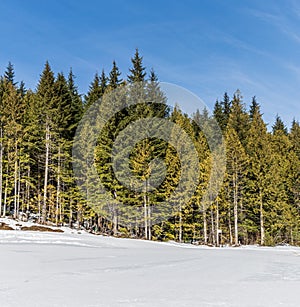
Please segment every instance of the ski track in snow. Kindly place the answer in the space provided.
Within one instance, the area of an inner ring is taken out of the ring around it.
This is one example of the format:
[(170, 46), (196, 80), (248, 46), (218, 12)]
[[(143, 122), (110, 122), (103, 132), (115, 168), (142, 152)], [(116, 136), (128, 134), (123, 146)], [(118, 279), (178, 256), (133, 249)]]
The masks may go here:
[(66, 228), (65, 233), (47, 233), (12, 230), (8, 231), (0, 230), (0, 307), (23, 306), (51, 307), (58, 306), (103, 306), (107, 307), (128, 306), (154, 306), (245, 307), (296, 307), (300, 305), (298, 295), (300, 287), (300, 248), (292, 247), (278, 247), (272, 248), (251, 246), (236, 248), (212, 248), (185, 244), (150, 242), (141, 240), (121, 239), (78, 233)]

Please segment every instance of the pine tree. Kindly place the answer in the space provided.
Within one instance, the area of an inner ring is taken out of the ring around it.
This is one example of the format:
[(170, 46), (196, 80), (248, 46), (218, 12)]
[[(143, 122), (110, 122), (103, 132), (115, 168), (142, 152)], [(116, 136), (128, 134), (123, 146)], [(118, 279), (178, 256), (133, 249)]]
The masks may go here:
[[(270, 184), (272, 175), (270, 171), (273, 163), (271, 146), (269, 136), (267, 132), (266, 125), (261, 116), (259, 108), (257, 108), (253, 116), (246, 142), (246, 150), (249, 156), (249, 166), (247, 176), (247, 203), (248, 219), (248, 235), (256, 238), (259, 233), (260, 239), (260, 244), (262, 245), (266, 244), (266, 228), (265, 224), (266, 220), (266, 213), (269, 209), (269, 195), (271, 188)], [(254, 228), (252, 221), (254, 222)]]
[(282, 130), (274, 132), (276, 133), (271, 136), (271, 142), (274, 162), (272, 169), (272, 178), (271, 182), (273, 186), (272, 197), (272, 214), (268, 219), (269, 226), (268, 233), (272, 240), (272, 244), (282, 243), (286, 241), (291, 243), (294, 239), (294, 236), (296, 232), (294, 232), (295, 212), (296, 207), (291, 204), (289, 196), (291, 191), (297, 182), (297, 180), (294, 176), (293, 184), (290, 180), (292, 174), (296, 174), (292, 170), (297, 170), (297, 161), (292, 153), (292, 144), (288, 136)]
[(25, 83), (22, 81), (21, 81), (19, 86), (18, 89), (19, 94), (20, 92), (21, 97), (24, 97), (26, 93), (27, 89), (26, 91)]
[(44, 149), (42, 146), (43, 135), (40, 123), (40, 112), (37, 110), (38, 106), (36, 96), (31, 90), (28, 90), (23, 98), (25, 107), (24, 118), (24, 153), (28, 156), (28, 161), (24, 167), (24, 172), (23, 181), (25, 186), (24, 189), (24, 201), (26, 205), (26, 212), (27, 218), (31, 214), (39, 214), (41, 207), (41, 198), (40, 189), (42, 173), (40, 169), (42, 153)]
[(68, 129), (70, 130), (70, 136), (73, 137), (75, 133), (78, 124), (82, 117), (83, 111), (83, 103), (81, 97), (82, 96), (78, 93), (78, 89), (74, 82), (75, 77), (72, 70), (71, 68), (69, 74), (67, 84), (71, 101), (71, 105), (70, 110), (71, 114), (70, 119), (70, 125)]
[(2, 114), (3, 120), (3, 126), (1, 144), (2, 150), (1, 173), (3, 180), (3, 147), (7, 147), (5, 152), (7, 161), (6, 170), (6, 175), (5, 192), (3, 214), (5, 215), (7, 210), (10, 208), (10, 204), (13, 203), (12, 211), (14, 218), (18, 217), (20, 209), (20, 196), (21, 192), (20, 188), (21, 184), (21, 170), (25, 161), (23, 154), (24, 139), (23, 128), (24, 104), (22, 99), (16, 88), (14, 86), (12, 82), (6, 80), (4, 94), (2, 98), (2, 102), (5, 107)]
[(293, 150), (299, 159), (300, 159), (300, 125), (298, 121), (294, 120), (293, 120), (290, 133), (289, 136), (291, 140), (293, 148)]
[(54, 84), (54, 89), (55, 101), (53, 105), (54, 108), (57, 109), (58, 113), (54, 119), (55, 123), (58, 129), (66, 133), (72, 124), (72, 117), (71, 119), (72, 112), (72, 100), (71, 93), (69, 89), (68, 83), (63, 74), (64, 73), (58, 73), (57, 77)]
[(151, 103), (151, 107), (153, 108), (153, 114), (157, 117), (161, 117), (163, 118), (167, 116), (169, 112), (169, 109), (166, 104), (166, 98), (164, 94), (161, 90), (159, 85), (158, 78), (154, 70), (152, 68), (150, 71), (150, 77), (148, 81), (146, 82), (145, 87), (146, 97), (145, 99), (148, 104)]
[(84, 109), (86, 110), (97, 101), (101, 98), (103, 94), (103, 90), (101, 89), (100, 80), (98, 73), (96, 73), (92, 82), (90, 85), (88, 93), (85, 96), (85, 100), (84, 98), (85, 103), (84, 104)]
[(117, 65), (115, 61), (113, 61), (113, 66), (109, 74), (108, 83), (108, 87), (110, 90), (114, 90), (115, 89), (120, 85), (122, 84), (122, 79), (120, 78), (121, 74)]
[(221, 103), (217, 100), (214, 106), (213, 114), (215, 119), (220, 127), (222, 131), (224, 131), (226, 127), (226, 122), (225, 124), (223, 110)]
[(53, 129), (55, 125), (53, 123), (56, 110), (55, 109), (56, 98), (55, 93), (55, 80), (54, 75), (48, 62), (46, 62), (45, 66), (38, 84), (36, 95), (37, 95), (37, 110), (39, 114), (41, 125), (41, 136), (43, 139), (41, 140), (45, 147), (44, 148), (43, 161), (44, 159), (44, 172), (43, 195), (43, 201), (41, 213), (41, 221), (46, 224), (47, 214), (48, 188), (49, 172), (49, 166), (51, 150), (51, 141)]
[(277, 113), (276, 117), (275, 122), (272, 127), (273, 134), (279, 133), (283, 133), (283, 134), (287, 135), (288, 133), (287, 129), (282, 120)]
[(227, 93), (228, 92), (225, 92), (223, 98), (222, 102), (221, 100), (221, 104), (223, 111), (223, 121), (221, 126), (222, 130), (225, 130), (226, 127), (228, 122), (231, 110), (231, 108), (232, 102), (231, 102), (229, 97)]
[(143, 62), (142, 64), (143, 58), (143, 57), (139, 55), (139, 52), (137, 48), (136, 50), (133, 58), (131, 58), (132, 66), (133, 67), (129, 69), (130, 73), (127, 77), (129, 83), (144, 82), (145, 80), (146, 73), (145, 71), (145, 67), (143, 67)]
[(251, 120), (252, 120), (254, 115), (258, 110), (259, 112), (260, 107), (257, 101), (255, 95), (253, 98), (252, 96), (252, 101), (250, 107), (249, 115)]
[(228, 121), (228, 125), (235, 130), (242, 144), (244, 145), (249, 127), (249, 116), (245, 110), (245, 106), (242, 101), (242, 97), (240, 92), (241, 91), (237, 90), (234, 95), (231, 106), (230, 111), (230, 113)]
[(224, 99), (220, 102), (217, 100), (214, 107), (213, 113), (214, 117), (218, 124), (221, 130), (224, 132), (227, 126), (231, 110), (231, 106), (232, 102), (231, 102), (229, 97), (227, 93), (225, 91), (223, 98)]
[(290, 162), (291, 160), (291, 171), (290, 178), (291, 182), (290, 187), (292, 195), (292, 202), (296, 207), (300, 208), (300, 180), (299, 176), (300, 168), (300, 127), (299, 122), (293, 120), (291, 130), (289, 136), (291, 143), (292, 148), (291, 153)]
[(107, 85), (108, 81), (108, 78), (106, 77), (104, 69), (103, 69), (101, 73), (100, 80), (100, 86), (102, 95), (104, 95), (105, 92), (107, 88), (108, 84)]
[(228, 126), (226, 132), (226, 141), (227, 163), (227, 175), (228, 185), (231, 192), (229, 195), (230, 196), (229, 203), (233, 204), (234, 228), (234, 244), (238, 245), (240, 241), (238, 226), (239, 220), (241, 217), (239, 210), (239, 208), (241, 212), (244, 191), (245, 185), (245, 181), (247, 166), (247, 157), (244, 149), (235, 130), (232, 127)]
[(8, 82), (9, 82), (14, 86), (16, 86), (17, 82), (15, 82), (15, 73), (13, 64), (10, 62), (9, 62), (7, 67), (4, 73), (4, 79)]

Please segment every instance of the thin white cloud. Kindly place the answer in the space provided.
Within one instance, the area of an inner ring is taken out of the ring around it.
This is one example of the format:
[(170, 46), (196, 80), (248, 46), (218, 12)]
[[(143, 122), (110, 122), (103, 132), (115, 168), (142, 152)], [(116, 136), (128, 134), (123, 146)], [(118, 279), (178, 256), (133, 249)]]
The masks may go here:
[(295, 12), (299, 19), (300, 17), (300, 8), (295, 8), (295, 6), (288, 12), (282, 13), (271, 13), (252, 9), (248, 11), (254, 16), (272, 25), (278, 29), (281, 33), (285, 35), (289, 38), (298, 43), (300, 43), (300, 36), (299, 34), (300, 28), (298, 23), (293, 22), (293, 18), (292, 18), (288, 15), (295, 15)]

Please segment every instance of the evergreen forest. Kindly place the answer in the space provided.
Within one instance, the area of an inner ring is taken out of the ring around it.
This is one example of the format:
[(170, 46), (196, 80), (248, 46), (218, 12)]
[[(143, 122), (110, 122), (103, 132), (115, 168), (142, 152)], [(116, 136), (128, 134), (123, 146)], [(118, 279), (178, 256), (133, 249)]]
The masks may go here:
[[(0, 79), (0, 216), (33, 221), (43, 224), (72, 227), (89, 231), (96, 234), (164, 241), (172, 240), (182, 242), (215, 246), (248, 244), (271, 245), (287, 244), (300, 245), (300, 125), (296, 119), (291, 123), (284, 123), (278, 114), (270, 127), (264, 120), (260, 104), (254, 95), (251, 101), (243, 101), (242, 93), (238, 90), (234, 93), (225, 93), (222, 99), (215, 102), (212, 114), (205, 110), (196, 110), (193, 115), (184, 114), (179, 107), (170, 108), (159, 86), (158, 77), (153, 69), (148, 71), (143, 63), (143, 58), (137, 49), (133, 55), (126, 76), (121, 73), (117, 64), (113, 60), (110, 72), (96, 73), (86, 94), (80, 94), (72, 68), (67, 74), (53, 72), (50, 64), (46, 62), (35, 89), (26, 88), (26, 82), (15, 80), (15, 67), (9, 62)], [(151, 161), (157, 156), (166, 162), (166, 177), (156, 189), (147, 188), (139, 193), (124, 187), (114, 176), (110, 154), (115, 140), (122, 130), (135, 120), (153, 117), (166, 119), (180, 126), (194, 143), (198, 154), (198, 185), (196, 191), (184, 205), (177, 207), (172, 214), (157, 223), (153, 222), (151, 208), (168, 198), (176, 188), (181, 174), (181, 163), (175, 148), (165, 141), (152, 138), (146, 138), (137, 143), (130, 154), (130, 168), (135, 177), (147, 182), (151, 172)], [(100, 179), (115, 200), (127, 204), (125, 215), (129, 218), (125, 224), (119, 217), (121, 208), (116, 208), (114, 202), (91, 205), (77, 185), (77, 179), (72, 166), (72, 150), (77, 127), (87, 110), (108, 93), (131, 85), (133, 96), (135, 84), (142, 84), (147, 99), (141, 98), (141, 103), (118, 112), (109, 121), (98, 137), (93, 160)], [(212, 165), (211, 153), (205, 136), (197, 123), (214, 119), (220, 128), (226, 145), (226, 167), (224, 179), (217, 196), (207, 206), (203, 206), (201, 200), (207, 187)], [(110, 216), (101, 213), (104, 206), (109, 206)], [(143, 217), (135, 216), (136, 208), (140, 208), (144, 213)]]

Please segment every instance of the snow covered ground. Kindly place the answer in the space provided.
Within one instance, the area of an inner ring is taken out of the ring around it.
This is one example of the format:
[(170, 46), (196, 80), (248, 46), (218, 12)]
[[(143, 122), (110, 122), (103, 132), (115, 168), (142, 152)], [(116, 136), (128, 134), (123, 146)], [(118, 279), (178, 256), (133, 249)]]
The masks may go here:
[(285, 247), (267, 248), (252, 247), (232, 248), (211, 248), (172, 243), (158, 243), (139, 240), (119, 239), (74, 232), (70, 230), (60, 233), (37, 232), (14, 230), (0, 230), (0, 307), (13, 306), (23, 307), (30, 306), (144, 306), (194, 306), (205, 307), (218, 306), (253, 307), (300, 306), (300, 248)]

